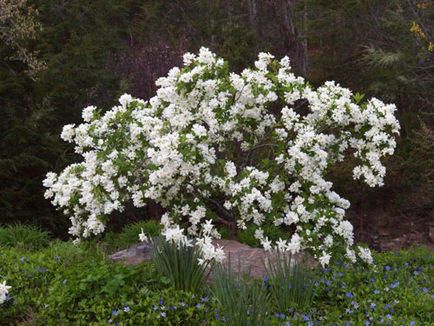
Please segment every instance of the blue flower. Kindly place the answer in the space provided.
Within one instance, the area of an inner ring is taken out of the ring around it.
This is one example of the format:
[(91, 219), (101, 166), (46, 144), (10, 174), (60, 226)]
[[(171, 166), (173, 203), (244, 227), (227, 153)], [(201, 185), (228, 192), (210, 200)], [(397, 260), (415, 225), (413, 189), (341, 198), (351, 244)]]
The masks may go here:
[(388, 319), (392, 319), (392, 315), (391, 314), (387, 314), (386, 316)]
[(266, 275), (264, 275), (263, 280), (262, 286), (265, 287), (267, 286), (268, 282), (268, 276)]
[(359, 308), (359, 304), (355, 301), (352, 301), (351, 303), (355, 309), (358, 309)]
[(285, 314), (281, 313), (276, 313), (275, 316), (276, 318), (280, 318), (281, 319), (285, 318)]
[(164, 305), (164, 299), (162, 298), (160, 298), (160, 305)]
[(371, 277), (370, 280), (371, 283), (374, 283), (375, 282), (375, 278), (373, 277)]
[(416, 322), (415, 321), (411, 321), (410, 324), (410, 326), (412, 326), (416, 325)]
[(198, 303), (194, 306), (199, 309), (201, 308), (201, 305), (202, 304)]
[(302, 317), (304, 321), (309, 321), (310, 320), (309, 316), (308, 316), (304, 314), (302, 314)]
[(341, 277), (343, 277), (344, 274), (342, 272), (338, 272), (338, 276)]
[(39, 267), (39, 266), (36, 268), (37, 272), (44, 273), (47, 271), (47, 268), (43, 267)]
[(391, 267), (387, 265), (388, 266), (386, 266), (383, 268), (387, 271), (390, 271), (391, 269)]
[(23, 264), (26, 260), (26, 258), (25, 257), (21, 257), (20, 260)]
[(120, 312), (116, 309), (115, 308), (112, 312), (113, 317), (114, 316), (117, 316), (119, 313)]
[(154, 305), (153, 308), (154, 311), (157, 311), (158, 310), (158, 306), (156, 305)]
[(425, 287), (422, 289), (424, 293), (428, 293), (429, 291), (429, 289)]
[(390, 308), (390, 304), (386, 304), (384, 307), (385, 311), (386, 310)]
[(365, 326), (369, 326), (370, 325), (370, 321), (368, 320), (365, 321)]
[(398, 285), (401, 283), (398, 281), (394, 283), (389, 284), (391, 285), (390, 286), (392, 289), (398, 287)]
[(125, 312), (129, 312), (130, 310), (130, 306), (129, 308), (128, 304), (124, 306), (123, 311)]
[(371, 309), (375, 309), (376, 305), (375, 303), (371, 303), (370, 306)]
[(347, 298), (353, 298), (353, 294), (351, 292), (347, 292), (346, 295)]
[(209, 302), (209, 297), (205, 296), (207, 297), (202, 297), (201, 300), (201, 302)]
[(381, 292), (378, 290), (374, 290), (374, 294), (379, 294)]
[(166, 312), (161, 312), (160, 315), (163, 319), (164, 318), (166, 317)]

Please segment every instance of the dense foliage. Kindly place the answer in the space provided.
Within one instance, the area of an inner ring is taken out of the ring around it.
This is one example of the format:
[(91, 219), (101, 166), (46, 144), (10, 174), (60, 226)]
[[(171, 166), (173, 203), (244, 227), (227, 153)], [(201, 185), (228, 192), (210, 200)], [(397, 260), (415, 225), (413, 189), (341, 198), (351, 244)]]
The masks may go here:
[[(340, 263), (316, 271), (312, 276), (313, 301), (309, 304), (292, 305), (283, 310), (270, 288), (279, 282), (279, 291), (283, 291), (282, 286), (288, 279), (294, 281), (300, 278), (290, 276), (285, 272), (274, 271), (262, 280), (252, 280), (232, 273), (228, 279), (224, 273), (216, 284), (192, 294), (174, 289), (171, 282), (156, 270), (151, 262), (133, 266), (126, 266), (108, 261), (100, 245), (88, 244), (75, 245), (56, 241), (45, 249), (29, 250), (18, 247), (2, 247), (0, 253), (0, 291), (8, 290), (7, 300), (0, 306), (1, 325), (32, 324), (54, 325), (68, 324), (105, 325), (109, 324), (130, 325), (219, 325), (226, 319), (225, 314), (230, 318), (231, 305), (245, 312), (242, 317), (249, 319), (248, 310), (254, 306), (258, 315), (265, 315), (263, 323), (273, 325), (311, 325), (319, 323), (329, 325), (377, 325), (382, 323), (386, 325), (430, 325), (433, 318), (434, 286), (432, 275), (434, 271), (432, 252), (423, 248), (395, 253), (386, 253), (375, 255), (376, 269), (369, 269), (360, 265), (351, 266)], [(300, 300), (288, 287), (289, 302)], [(234, 314), (237, 319), (241, 314)]]
[[(197, 238), (206, 259), (222, 260), (222, 250), (212, 246), (211, 239), (221, 237), (214, 225), (222, 220), (244, 230), (250, 224), (257, 226), (255, 236), (267, 250), (275, 246), (281, 250), (296, 253), (303, 249), (309, 250), (323, 265), (327, 265), (332, 255), (341, 250), (352, 263), (359, 257), (366, 262), (371, 262), (369, 250), (363, 248), (353, 249), (353, 226), (343, 218), (350, 203), (333, 191), (331, 182), (326, 179), (327, 172), (351, 151), (357, 160), (353, 173), (355, 179), (362, 179), (371, 187), (382, 185), (386, 170), (380, 160), (385, 156), (393, 154), (396, 144), (394, 136), (399, 133), (399, 125), (394, 115), (396, 107), (374, 98), (362, 102), (362, 96), (331, 82), (326, 82), (316, 89), (292, 72), (288, 56), (278, 61), (270, 54), (260, 53), (254, 67), (245, 69), (241, 74), (230, 72), (226, 62), (205, 48), (201, 48), (198, 55), (184, 54), (184, 67), (170, 69), (168, 76), (157, 80), (157, 95), (147, 102), (124, 95), (119, 99), (120, 105), (103, 114), (94, 106), (85, 107), (82, 114), (84, 122), (77, 126), (69, 124), (64, 127), (61, 136), (64, 140), (75, 144), (75, 150), (84, 160), (69, 166), (60, 174), (48, 173), (43, 185), (48, 188), (44, 195), (69, 216), (72, 223), (70, 232), (73, 236), (86, 238), (103, 232), (109, 214), (123, 210), (129, 200), (138, 208), (154, 200), (168, 211), (161, 218), (166, 239), (186, 242), (184, 231)], [(273, 225), (293, 229), (290, 242), (280, 238), (274, 245), (264, 232), (263, 225)]]

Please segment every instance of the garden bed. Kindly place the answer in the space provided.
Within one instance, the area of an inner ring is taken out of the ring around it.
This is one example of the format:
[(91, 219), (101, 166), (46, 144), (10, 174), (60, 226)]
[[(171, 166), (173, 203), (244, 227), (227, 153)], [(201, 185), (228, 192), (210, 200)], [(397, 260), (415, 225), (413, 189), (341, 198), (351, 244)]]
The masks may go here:
[[(167, 278), (158, 273), (151, 261), (133, 266), (110, 262), (102, 244), (89, 243), (75, 246), (70, 243), (54, 241), (47, 248), (30, 250), (19, 245), (15, 247), (2, 247), (0, 251), (0, 276), (11, 286), (10, 299), (0, 308), (0, 320), (2, 325), (168, 325), (219, 325), (224, 318), (219, 311), (219, 305), (207, 285), (195, 294), (175, 290)], [(432, 325), (434, 306), (433, 277), (434, 272), (432, 252), (428, 249), (420, 247), (398, 252), (375, 254), (375, 267), (368, 268), (360, 265), (335, 264), (326, 269), (316, 269), (314, 277), (314, 294), (312, 306), (307, 311), (298, 311), (290, 307), (285, 311), (279, 311), (271, 304), (267, 319), (271, 325)], [(249, 280), (245, 282), (265, 282), (261, 279), (255, 281)]]

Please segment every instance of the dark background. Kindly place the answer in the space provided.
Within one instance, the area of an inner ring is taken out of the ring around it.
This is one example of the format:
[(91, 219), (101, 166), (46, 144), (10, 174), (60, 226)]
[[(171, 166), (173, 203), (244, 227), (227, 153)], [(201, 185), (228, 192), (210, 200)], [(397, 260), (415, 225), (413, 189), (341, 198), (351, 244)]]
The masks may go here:
[[(258, 52), (268, 51), (279, 57), (288, 55), (295, 71), (316, 85), (331, 79), (352, 90), (396, 104), (402, 129), (396, 154), (386, 161), (388, 172), (384, 187), (373, 189), (351, 179), (351, 160), (336, 168), (331, 177), (338, 192), (353, 203), (348, 215), (356, 227), (357, 238), (380, 249), (405, 246), (416, 242), (429, 243), (429, 225), (433, 222), (434, 186), (434, 5), (433, 1), (399, 0), (292, 0), (138, 1), (92, 0), (33, 0), (15, 12), (29, 20), (30, 11), (36, 32), (26, 34), (26, 26), (0, 13), (0, 126), (0, 224), (31, 223), (49, 230), (55, 237), (66, 238), (69, 221), (52, 207), (43, 197), (42, 181), (48, 171), (60, 171), (68, 164), (77, 159), (71, 146), (61, 141), (59, 135), (64, 123), (80, 123), (81, 109), (91, 104), (107, 109), (117, 101), (118, 96), (125, 92), (146, 99), (154, 95), (156, 78), (165, 74), (172, 66), (181, 64), (183, 52), (196, 52), (201, 45), (208, 47), (229, 61), (236, 72), (253, 63)], [(124, 224), (136, 220), (159, 217), (161, 210), (153, 204), (144, 210), (138, 211), (131, 210), (114, 220), (109, 227), (115, 230)], [(0, 12), (5, 13), (6, 2), (0, 0)], [(42, 68), (32, 67), (35, 62), (41, 64)], [(32, 55), (31, 59), (26, 58), (23, 53)], [(22, 29), (20, 33), (14, 32), (14, 28)]]

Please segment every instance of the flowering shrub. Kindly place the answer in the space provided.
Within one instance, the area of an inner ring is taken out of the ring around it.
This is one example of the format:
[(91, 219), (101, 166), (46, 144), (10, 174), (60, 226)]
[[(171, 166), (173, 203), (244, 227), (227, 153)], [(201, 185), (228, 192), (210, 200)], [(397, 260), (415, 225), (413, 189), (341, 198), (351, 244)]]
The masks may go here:
[(9, 289), (12, 287), (6, 285), (6, 284), (5, 280), (3, 283), (0, 283), (0, 305), (7, 301), (9, 293)]
[[(329, 169), (350, 153), (359, 160), (353, 171), (355, 180), (361, 178), (372, 187), (382, 185), (386, 169), (379, 159), (394, 152), (395, 144), (394, 135), (399, 133), (399, 125), (394, 115), (395, 106), (374, 98), (364, 102), (361, 95), (355, 94), (333, 82), (328, 82), (316, 89), (292, 73), (288, 57), (276, 61), (271, 54), (260, 53), (254, 68), (246, 69), (240, 74), (230, 72), (227, 63), (205, 48), (201, 48), (198, 55), (184, 54), (184, 67), (171, 69), (167, 77), (157, 79), (157, 95), (146, 102), (126, 94), (119, 99), (120, 104), (105, 113), (93, 106), (83, 109), (84, 124), (64, 126), (61, 138), (75, 144), (75, 151), (83, 156), (83, 162), (70, 165), (60, 174), (48, 173), (44, 183), (47, 198), (71, 217), (70, 233), (78, 239), (103, 232), (109, 213), (123, 210), (125, 204), (130, 201), (139, 208), (154, 200), (167, 210), (161, 219), (165, 239), (188, 243), (187, 236), (194, 236), (206, 259), (222, 260), (223, 249), (213, 245), (212, 238), (220, 238), (215, 223), (231, 223), (244, 230), (250, 223), (256, 227), (255, 236), (267, 250), (274, 248), (295, 253), (302, 249), (309, 250), (323, 265), (327, 265), (334, 254), (342, 253), (354, 263), (358, 257), (369, 263), (373, 261), (369, 249), (354, 247), (353, 226), (343, 218), (350, 203), (332, 190), (332, 183), (325, 178)], [(289, 240), (270, 241), (263, 227), (267, 225), (280, 226), (292, 235)]]

